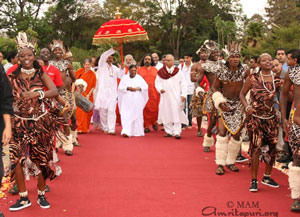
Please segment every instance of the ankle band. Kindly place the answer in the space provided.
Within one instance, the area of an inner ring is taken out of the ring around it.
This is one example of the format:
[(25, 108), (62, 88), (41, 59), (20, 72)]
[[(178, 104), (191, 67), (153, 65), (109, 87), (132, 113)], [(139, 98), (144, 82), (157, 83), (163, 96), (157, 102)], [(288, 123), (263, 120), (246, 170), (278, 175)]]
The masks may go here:
[(28, 192), (26, 191), (24, 192), (19, 192), (20, 197), (27, 197), (28, 196)]
[(45, 190), (43, 191), (38, 190), (38, 195), (45, 195)]

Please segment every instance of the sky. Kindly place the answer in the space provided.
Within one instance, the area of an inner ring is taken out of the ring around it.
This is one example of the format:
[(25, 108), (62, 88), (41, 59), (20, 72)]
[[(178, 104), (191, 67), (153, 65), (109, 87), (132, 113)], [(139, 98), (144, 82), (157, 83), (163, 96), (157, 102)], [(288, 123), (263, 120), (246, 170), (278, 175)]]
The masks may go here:
[(256, 13), (263, 15), (265, 11), (264, 8), (265, 8), (267, 4), (267, 0), (240, 0), (240, 1), (243, 6), (243, 10), (245, 14), (246, 14), (248, 18), (250, 18)]

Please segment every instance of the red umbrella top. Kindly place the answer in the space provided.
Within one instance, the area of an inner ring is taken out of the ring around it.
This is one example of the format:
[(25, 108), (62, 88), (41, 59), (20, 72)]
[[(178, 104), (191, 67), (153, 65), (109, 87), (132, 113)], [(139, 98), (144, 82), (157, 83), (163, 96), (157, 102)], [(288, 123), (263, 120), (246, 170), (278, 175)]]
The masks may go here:
[(121, 19), (119, 18), (121, 14), (122, 13), (117, 12), (116, 14), (116, 18), (115, 20), (111, 20), (105, 23), (100, 27), (96, 33), (93, 38), (93, 44), (112, 43), (118, 42), (119, 43), (123, 43), (135, 41), (139, 41), (148, 40), (148, 36), (147, 33), (139, 24), (132, 20), (128, 19)]

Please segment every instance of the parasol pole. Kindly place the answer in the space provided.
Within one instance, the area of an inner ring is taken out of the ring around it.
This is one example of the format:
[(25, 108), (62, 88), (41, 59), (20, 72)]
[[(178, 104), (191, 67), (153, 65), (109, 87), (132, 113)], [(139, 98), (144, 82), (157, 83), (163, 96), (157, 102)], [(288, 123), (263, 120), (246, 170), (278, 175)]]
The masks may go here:
[(124, 43), (120, 42), (120, 47), (121, 59), (121, 63), (124, 64), (123, 53), (123, 44)]
[[(120, 47), (121, 59), (121, 63), (123, 64), (124, 63), (123, 54), (123, 46), (122, 39), (119, 40)], [(118, 6), (116, 9), (117, 11), (115, 13), (115, 19), (120, 19), (122, 15), (123, 14), (119, 11), (120, 9)]]

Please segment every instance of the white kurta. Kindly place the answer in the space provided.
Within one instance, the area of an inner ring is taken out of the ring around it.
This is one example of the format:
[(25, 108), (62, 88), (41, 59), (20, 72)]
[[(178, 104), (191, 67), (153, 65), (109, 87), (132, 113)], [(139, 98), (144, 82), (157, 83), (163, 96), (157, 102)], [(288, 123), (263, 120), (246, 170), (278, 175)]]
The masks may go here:
[[(122, 130), (121, 135), (125, 134), (129, 136), (144, 136), (143, 117), (143, 111), (146, 104), (148, 100), (148, 86), (144, 79), (141, 76), (137, 74), (134, 78), (130, 78), (129, 73), (127, 75), (123, 76), (119, 85), (118, 99), (118, 103), (121, 119), (122, 126)], [(141, 91), (135, 91), (135, 92), (127, 90), (128, 87), (137, 88), (141, 88)]]
[(159, 93), (162, 89), (165, 90), (165, 93), (161, 94), (160, 98), (159, 111), (159, 118), (164, 125), (171, 124), (188, 124), (188, 121), (183, 111), (181, 97), (185, 97), (186, 99), (187, 93), (187, 87), (185, 79), (183, 74), (179, 71), (176, 75), (168, 79), (163, 79), (157, 75), (155, 82), (155, 87)]
[(180, 66), (180, 71), (182, 72), (185, 77), (186, 82), (187, 86), (187, 95), (193, 95), (194, 91), (194, 86), (195, 86), (194, 82), (191, 81), (191, 70), (193, 65), (192, 62), (188, 68), (184, 62), (184, 64), (181, 68)]
[(159, 70), (163, 67), (163, 64), (160, 62), (159, 61), (155, 67), (158, 71)]
[(101, 109), (105, 109), (111, 112), (114, 112), (116, 108), (117, 98), (117, 78), (121, 78), (125, 73), (125, 70), (120, 69), (114, 65), (109, 66), (109, 65), (110, 64), (106, 63), (107, 58), (115, 53), (115, 52), (112, 48), (102, 54), (98, 64), (98, 68), (97, 72), (98, 76), (98, 89), (97, 96), (95, 100), (95, 109), (99, 110)]

